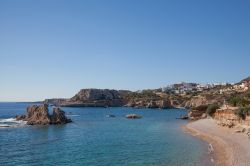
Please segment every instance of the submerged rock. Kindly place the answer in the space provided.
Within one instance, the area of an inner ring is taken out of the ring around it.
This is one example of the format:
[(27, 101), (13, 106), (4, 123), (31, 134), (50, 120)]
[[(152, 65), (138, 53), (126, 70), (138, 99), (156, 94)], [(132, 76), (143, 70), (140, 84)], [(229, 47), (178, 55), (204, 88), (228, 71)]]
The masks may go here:
[(27, 115), (20, 115), (16, 116), (16, 120), (22, 120), (27, 121), (27, 124), (30, 125), (41, 125), (58, 124), (64, 124), (72, 122), (72, 121), (65, 116), (65, 112), (63, 111), (59, 108), (53, 108), (53, 114), (49, 116), (48, 105), (46, 104), (38, 106), (37, 105), (29, 106), (27, 109)]
[(138, 119), (142, 118), (142, 116), (135, 114), (130, 114), (126, 115), (126, 118), (131, 119)]
[(110, 114), (105, 116), (108, 118), (115, 118), (117, 116)]

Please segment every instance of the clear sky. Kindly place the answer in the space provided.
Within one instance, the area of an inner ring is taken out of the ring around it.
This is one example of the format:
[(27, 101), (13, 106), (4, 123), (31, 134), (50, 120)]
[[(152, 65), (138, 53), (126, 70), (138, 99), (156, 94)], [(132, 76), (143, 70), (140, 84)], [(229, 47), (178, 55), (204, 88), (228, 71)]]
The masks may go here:
[(183, 81), (204, 83), (211, 82), (236, 82), (250, 75), (250, 1), (246, 0), (138, 0), (44, 0), (37, 1), (30, 0), (0, 0), (0, 101), (32, 101), (55, 97), (71, 97), (81, 88), (105, 88), (137, 90), (147, 88), (157, 88), (171, 83)]

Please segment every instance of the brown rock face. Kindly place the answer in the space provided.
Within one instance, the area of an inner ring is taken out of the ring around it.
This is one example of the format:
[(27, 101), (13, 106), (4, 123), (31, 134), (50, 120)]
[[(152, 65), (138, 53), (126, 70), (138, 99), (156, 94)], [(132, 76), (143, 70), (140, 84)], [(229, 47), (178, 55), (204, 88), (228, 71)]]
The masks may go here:
[(51, 118), (51, 122), (49, 123), (54, 124), (64, 124), (72, 122), (71, 120), (66, 118), (65, 114), (64, 110), (63, 112), (60, 108), (54, 108), (53, 111), (53, 115), (52, 113), (50, 120)]
[(80, 92), (73, 97), (72, 96), (71, 101), (81, 101), (98, 100), (106, 100), (121, 99), (121, 98), (118, 91), (116, 90), (100, 89), (82, 89)]
[(151, 101), (147, 104), (147, 108), (159, 108), (156, 102), (157, 101)]
[(158, 107), (163, 109), (172, 108), (174, 107), (172, 106), (170, 101), (168, 100), (161, 100), (157, 102)]
[(206, 98), (202, 97), (193, 97), (191, 100), (186, 102), (184, 107), (188, 108), (195, 107), (202, 105), (211, 104), (211, 102), (209, 102)]
[(48, 104), (49, 105), (50, 104), (55, 106), (59, 106), (67, 101), (67, 99), (60, 98), (58, 99), (46, 99), (44, 102), (44, 104)]
[(57, 105), (71, 107), (119, 107), (124, 105), (125, 104), (124, 101), (120, 95), (119, 91), (115, 90), (103, 89), (83, 89), (79, 92), (73, 97), (69, 99), (65, 100), (61, 100), (59, 104), (54, 98), (54, 101)]
[(168, 100), (147, 100), (141, 99), (140, 101), (140, 99), (136, 101), (134, 100), (130, 100), (125, 106), (129, 107), (142, 108), (162, 108), (160, 109), (174, 108), (171, 105), (170, 101)]
[(50, 124), (50, 117), (48, 111), (48, 105), (44, 104), (44, 105), (39, 106), (33, 105), (35, 106), (29, 106), (27, 109), (27, 114), (26, 118), (28, 126), (29, 125), (43, 125)]
[(15, 117), (17, 121), (21, 120), (25, 120), (26, 119), (26, 115), (18, 115)]
[(36, 106), (38, 105), (29, 106), (27, 109), (27, 115), (22, 115), (16, 116), (16, 119), (19, 120), (23, 120), (27, 121), (27, 124), (30, 125), (40, 125), (57, 124), (65, 124), (71, 122), (71, 120), (66, 118), (64, 111), (60, 110), (60, 108), (54, 108), (53, 110), (53, 114), (51, 115), (49, 115), (48, 109), (48, 105), (44, 104), (45, 105)]
[(190, 120), (194, 120), (201, 119), (203, 115), (204, 113), (205, 115), (205, 111), (203, 110), (191, 110), (188, 114), (188, 116)]

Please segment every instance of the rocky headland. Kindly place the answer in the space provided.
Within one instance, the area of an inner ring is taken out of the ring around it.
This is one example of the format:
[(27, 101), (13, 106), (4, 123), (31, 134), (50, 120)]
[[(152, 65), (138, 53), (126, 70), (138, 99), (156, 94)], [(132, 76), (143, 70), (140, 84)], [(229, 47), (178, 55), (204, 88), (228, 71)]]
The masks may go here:
[(76, 95), (69, 99), (47, 99), (43, 102), (46, 104), (51, 104), (56, 106), (69, 107), (120, 107), (124, 105), (126, 103), (125, 102), (121, 96), (121, 92), (120, 94), (119, 91), (115, 90), (101, 89), (81, 89)]
[(150, 90), (136, 91), (138, 92), (104, 89), (81, 89), (76, 95), (71, 98), (67, 99), (46, 99), (43, 103), (56, 106), (67, 107), (122, 107), (147, 108), (158, 108), (162, 109), (175, 108), (185, 108), (190, 109), (201, 105), (214, 104), (223, 105), (224, 100), (228, 100), (232, 94), (220, 94), (217, 90), (213, 89), (209, 91), (197, 92), (190, 92), (186, 94), (176, 94), (162, 91), (158, 89), (154, 90)]

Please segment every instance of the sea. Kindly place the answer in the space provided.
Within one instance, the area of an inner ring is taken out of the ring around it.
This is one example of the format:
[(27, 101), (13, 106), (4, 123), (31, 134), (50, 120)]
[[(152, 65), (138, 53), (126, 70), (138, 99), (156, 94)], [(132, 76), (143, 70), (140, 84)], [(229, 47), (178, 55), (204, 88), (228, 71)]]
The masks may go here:
[[(71, 118), (73, 122), (65, 125), (37, 126), (28, 126), (24, 121), (15, 121), (14, 116), (26, 113), (26, 107), (34, 103), (0, 103), (0, 165), (3, 166), (103, 166), (204, 166), (209, 166), (213, 164), (210, 159), (208, 149), (208, 143), (205, 142), (184, 132), (182, 127), (189, 122), (177, 119), (188, 112), (183, 109), (167, 109), (163, 110), (157, 109), (138, 109), (121, 107), (109, 108), (72, 108), (62, 107), (62, 110), (66, 112), (67, 117)], [(131, 113), (142, 115), (142, 119), (128, 119), (124, 116)], [(106, 115), (115, 115), (115, 117), (110, 117)]]

